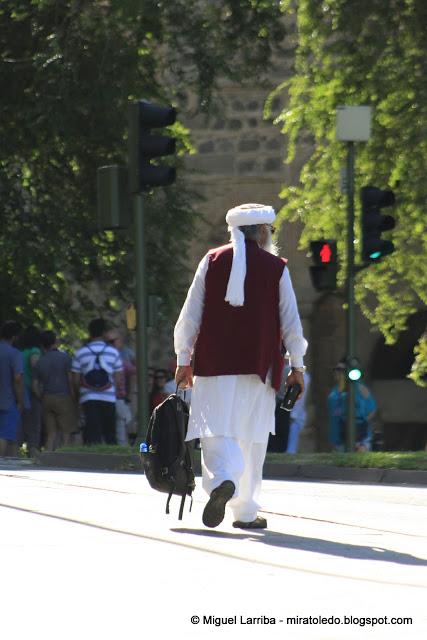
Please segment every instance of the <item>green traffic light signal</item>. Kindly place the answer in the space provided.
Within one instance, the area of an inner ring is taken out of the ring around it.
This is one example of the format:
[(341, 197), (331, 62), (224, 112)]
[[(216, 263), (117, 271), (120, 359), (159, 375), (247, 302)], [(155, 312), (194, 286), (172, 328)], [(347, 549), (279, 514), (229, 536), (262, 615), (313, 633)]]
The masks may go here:
[(359, 381), (362, 377), (362, 371), (359, 362), (357, 358), (352, 358), (348, 363), (347, 371), (347, 375), (350, 380), (354, 382), (355, 382)]
[(348, 375), (349, 379), (353, 381), (357, 381), (360, 380), (362, 376), (362, 372), (357, 368), (353, 368), (349, 370)]

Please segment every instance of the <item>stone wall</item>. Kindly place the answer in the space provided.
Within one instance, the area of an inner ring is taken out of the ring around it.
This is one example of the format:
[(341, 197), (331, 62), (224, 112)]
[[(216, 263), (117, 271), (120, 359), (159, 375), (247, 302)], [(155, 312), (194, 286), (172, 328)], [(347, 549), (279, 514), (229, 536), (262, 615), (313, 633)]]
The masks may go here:
[[(289, 166), (283, 161), (286, 155), (285, 138), (277, 125), (263, 117), (265, 101), (273, 87), (241, 87), (228, 85), (223, 89), (217, 115), (208, 121), (201, 114), (185, 122), (191, 128), (193, 141), (198, 152), (186, 160), (193, 183), (205, 199), (199, 206), (204, 218), (199, 229), (199, 236), (193, 244), (191, 255), (193, 268), (208, 248), (229, 241), (225, 221), (226, 210), (243, 202), (260, 202), (271, 205), (278, 211), (281, 206), (280, 193), (284, 185), (296, 183), (301, 165), (310, 153), (309, 145), (299, 148), (298, 161)], [(307, 267), (309, 262), (304, 252), (297, 249), (301, 230), (299, 224), (286, 222), (282, 229), (279, 240), (282, 252), (289, 260), (290, 270), (298, 297), (302, 318), (307, 317), (313, 301), (316, 297), (309, 280)], [(277, 96), (273, 101), (273, 114), (279, 113), (283, 106), (282, 100)]]

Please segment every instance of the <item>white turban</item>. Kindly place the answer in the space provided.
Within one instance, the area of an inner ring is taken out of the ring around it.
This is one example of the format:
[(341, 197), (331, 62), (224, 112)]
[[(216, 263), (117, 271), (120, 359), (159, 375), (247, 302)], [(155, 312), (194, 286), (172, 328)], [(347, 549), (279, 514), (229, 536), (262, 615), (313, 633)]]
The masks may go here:
[(226, 217), (233, 247), (233, 259), (225, 299), (232, 306), (244, 306), (244, 285), (246, 274), (246, 250), (244, 234), (237, 228), (240, 226), (245, 226), (267, 224), (271, 224), (276, 218), (274, 209), (270, 206), (259, 204), (242, 204), (228, 211)]

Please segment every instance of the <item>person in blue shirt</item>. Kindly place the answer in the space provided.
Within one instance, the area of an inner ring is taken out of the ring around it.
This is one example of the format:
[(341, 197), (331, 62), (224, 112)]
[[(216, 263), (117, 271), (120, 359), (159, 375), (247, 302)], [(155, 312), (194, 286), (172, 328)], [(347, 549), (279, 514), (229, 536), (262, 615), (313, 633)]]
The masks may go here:
[(0, 457), (5, 456), (8, 449), (15, 448), (18, 435), (18, 428), (24, 406), (24, 363), (22, 354), (14, 345), (21, 331), (20, 325), (12, 320), (3, 324), (0, 330)]
[[(347, 417), (346, 364), (340, 361), (334, 369), (335, 379), (336, 383), (332, 389), (328, 396), (329, 430), (329, 440), (335, 450), (343, 450), (345, 441), (345, 432)], [(375, 414), (377, 407), (375, 400), (368, 388), (360, 382), (355, 382), (356, 391), (355, 398), (356, 430), (356, 451), (371, 451), (372, 433), (372, 426), (371, 421)]]

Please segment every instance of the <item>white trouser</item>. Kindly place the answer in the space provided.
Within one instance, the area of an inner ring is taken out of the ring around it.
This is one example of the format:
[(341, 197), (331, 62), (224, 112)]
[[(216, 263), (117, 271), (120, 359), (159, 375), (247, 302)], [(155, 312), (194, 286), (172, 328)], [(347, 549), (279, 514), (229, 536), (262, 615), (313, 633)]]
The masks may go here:
[(225, 480), (232, 480), (236, 488), (233, 498), (228, 504), (232, 509), (235, 520), (250, 522), (256, 518), (260, 506), (257, 501), (260, 492), (262, 479), (262, 471), (268, 442), (262, 443), (255, 443), (222, 436), (201, 438), (202, 454), (202, 485), (208, 495)]

